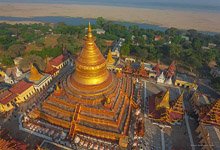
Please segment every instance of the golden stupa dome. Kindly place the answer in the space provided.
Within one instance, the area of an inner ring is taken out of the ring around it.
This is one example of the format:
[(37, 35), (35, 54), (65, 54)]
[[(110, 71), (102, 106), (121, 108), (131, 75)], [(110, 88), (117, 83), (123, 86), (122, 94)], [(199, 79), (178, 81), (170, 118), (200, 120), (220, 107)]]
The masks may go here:
[(36, 67), (32, 64), (31, 65), (30, 69), (30, 73), (29, 80), (32, 81), (39, 81), (42, 77), (43, 75), (39, 73), (39, 72)]
[(72, 83), (77, 83), (83, 85), (96, 85), (100, 84), (104, 82), (110, 78), (110, 74), (107, 69), (106, 65), (106, 61), (99, 49), (95, 43), (95, 39), (92, 34), (92, 31), (90, 23), (89, 23), (87, 36), (85, 38), (85, 42), (84, 47), (83, 47), (81, 52), (75, 62), (76, 68), (75, 72), (74, 73), (71, 77)]

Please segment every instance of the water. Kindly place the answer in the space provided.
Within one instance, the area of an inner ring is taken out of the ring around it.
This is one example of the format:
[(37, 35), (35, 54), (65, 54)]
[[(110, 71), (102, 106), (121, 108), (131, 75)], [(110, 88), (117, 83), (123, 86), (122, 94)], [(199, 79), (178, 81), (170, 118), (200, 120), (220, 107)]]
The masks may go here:
[(135, 7), (142, 8), (146, 8), (161, 9), (165, 9), (184, 10), (203, 11), (214, 12), (219, 12), (220, 14), (220, 0), (0, 0), (0, 2), (15, 3), (39, 3), (68, 4), (76, 4), (95, 5), (99, 5), (118, 6)]
[[(55, 17), (51, 16), (45, 17), (34, 17), (30, 18), (20, 17), (8, 17), (0, 16), (0, 21), (5, 21), (3, 20), (12, 21), (37, 21), (47, 23), (56, 23), (63, 22), (68, 25), (72, 25), (76, 26), (79, 25), (88, 25), (89, 20), (90, 21), (92, 25), (96, 23), (96, 19), (87, 18), (83, 18), (65, 17)], [(158, 30), (160, 31), (164, 31), (168, 28), (161, 27), (156, 25), (144, 24), (136, 23), (120, 22), (116, 22), (116, 21), (112, 23), (116, 23), (121, 24), (127, 26), (136, 25), (141, 28), (148, 29)]]

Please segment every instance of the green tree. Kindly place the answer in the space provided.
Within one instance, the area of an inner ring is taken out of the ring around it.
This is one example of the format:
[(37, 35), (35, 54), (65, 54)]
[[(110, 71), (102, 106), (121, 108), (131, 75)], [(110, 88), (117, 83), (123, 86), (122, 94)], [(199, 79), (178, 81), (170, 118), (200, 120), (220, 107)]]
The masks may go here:
[(202, 46), (202, 44), (200, 40), (198, 38), (194, 38), (192, 42), (192, 47), (196, 50), (200, 50)]
[(4, 56), (0, 57), (1, 63), (6, 66), (9, 67), (7, 66), (12, 66), (14, 64), (13, 60), (10, 56), (6, 56), (2, 55)]
[(106, 21), (103, 17), (99, 17), (96, 19), (96, 23), (99, 28), (103, 28), (106, 22)]
[(121, 54), (124, 56), (129, 56), (130, 54), (130, 45), (128, 44), (123, 44), (121, 48)]
[(171, 58), (177, 60), (180, 58), (181, 46), (175, 44), (171, 44), (169, 47), (169, 51), (170, 55)]

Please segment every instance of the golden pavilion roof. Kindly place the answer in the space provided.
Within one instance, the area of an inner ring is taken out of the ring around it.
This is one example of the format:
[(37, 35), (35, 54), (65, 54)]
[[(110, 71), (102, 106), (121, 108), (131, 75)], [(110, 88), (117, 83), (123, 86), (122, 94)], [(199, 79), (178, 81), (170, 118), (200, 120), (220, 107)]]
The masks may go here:
[(76, 60), (75, 62), (76, 66), (76, 69), (74, 73), (71, 78), (72, 83), (75, 84), (74, 82), (78, 83), (76, 84), (87, 85), (96, 85), (100, 84), (104, 82), (110, 78), (110, 74), (107, 69), (106, 65), (106, 61), (99, 49), (95, 43), (95, 39), (93, 36), (91, 26), (89, 22), (87, 37), (86, 35), (85, 39), (85, 43), (83, 48), (80, 54)]
[(44, 75), (40, 74), (36, 67), (32, 64), (31, 63), (30, 73), (29, 80), (32, 81), (39, 81), (43, 76)]
[(159, 105), (158, 103), (156, 107), (159, 108), (163, 107), (169, 109), (170, 108), (169, 99), (170, 93), (169, 89), (168, 89), (162, 98), (161, 102), (159, 102)]

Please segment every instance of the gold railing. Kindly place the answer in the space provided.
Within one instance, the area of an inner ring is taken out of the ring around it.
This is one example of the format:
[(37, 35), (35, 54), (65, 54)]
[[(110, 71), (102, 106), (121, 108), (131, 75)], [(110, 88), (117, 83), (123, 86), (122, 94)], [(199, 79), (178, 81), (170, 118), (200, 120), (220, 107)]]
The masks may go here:
[(120, 137), (123, 137), (123, 135), (115, 133), (104, 131), (99, 130), (90, 128), (77, 124), (76, 127), (76, 131), (87, 134), (89, 134), (89, 135), (101, 138), (113, 140), (119, 140)]
[(48, 103), (45, 103), (45, 101), (42, 105), (43, 108), (48, 109), (53, 111), (58, 112), (62, 115), (68, 117), (72, 117), (70, 116), (74, 113), (73, 112), (67, 111), (63, 109), (57, 107)]
[(51, 123), (52, 124), (54, 124), (60, 126), (64, 128), (68, 128), (66, 129), (70, 128), (70, 122), (66, 121), (56, 118), (53, 117), (49, 115), (39, 111), (40, 110), (35, 110), (34, 113), (36, 115), (40, 118), (45, 120)]

